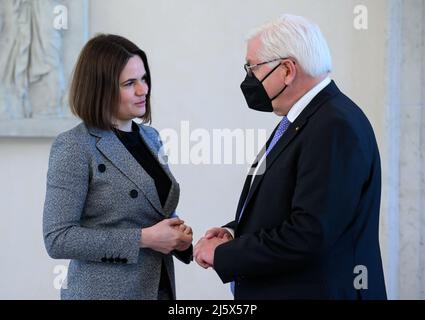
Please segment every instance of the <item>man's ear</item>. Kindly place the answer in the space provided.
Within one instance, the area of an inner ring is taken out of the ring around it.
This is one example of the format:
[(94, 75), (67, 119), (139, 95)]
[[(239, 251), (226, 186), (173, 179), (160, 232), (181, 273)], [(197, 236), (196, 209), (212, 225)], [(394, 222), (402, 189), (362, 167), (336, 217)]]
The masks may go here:
[(282, 75), (284, 79), (286, 85), (290, 85), (292, 83), (296, 76), (297, 72), (296, 63), (293, 61), (288, 59), (281, 61), (281, 67), (283, 71), (283, 73)]

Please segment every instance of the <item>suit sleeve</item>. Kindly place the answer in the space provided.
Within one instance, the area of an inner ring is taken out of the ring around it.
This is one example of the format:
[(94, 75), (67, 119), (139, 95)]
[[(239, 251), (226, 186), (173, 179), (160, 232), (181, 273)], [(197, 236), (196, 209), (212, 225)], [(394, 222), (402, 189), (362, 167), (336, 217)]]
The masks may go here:
[(80, 225), (80, 221), (84, 210), (86, 197), (88, 192), (90, 171), (89, 166), (89, 161), (81, 145), (81, 141), (61, 134), (53, 144), (51, 149), (47, 179), (47, 186), (43, 217), (43, 230), (45, 246), (49, 255), (56, 259), (74, 259), (98, 262), (116, 262), (114, 258), (120, 258), (119, 263), (137, 263), (140, 248), (139, 247), (141, 233), (140, 229), (107, 229), (107, 230), (87, 228)]
[(237, 226), (237, 223), (236, 220), (232, 221), (221, 227), (223, 228), (227, 228), (235, 230)]
[(293, 197), (290, 218), (274, 228), (268, 230), (263, 229), (254, 234), (244, 235), (218, 247), (215, 252), (214, 267), (223, 282), (228, 282), (240, 277), (255, 277), (268, 274), (288, 272), (314, 262), (322, 256), (326, 254), (339, 237), (355, 218), (356, 207), (360, 198), (362, 187), (368, 176), (368, 165), (362, 149), (362, 143), (351, 128), (341, 121), (322, 127), (317, 133), (305, 139), (302, 151), (297, 161), (297, 167), (296, 184)]

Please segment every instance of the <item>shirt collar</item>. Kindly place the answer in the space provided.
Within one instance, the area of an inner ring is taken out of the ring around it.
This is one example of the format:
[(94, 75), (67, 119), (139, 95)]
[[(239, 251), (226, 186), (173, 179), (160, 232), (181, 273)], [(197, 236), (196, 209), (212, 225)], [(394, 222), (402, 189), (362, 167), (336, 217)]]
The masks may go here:
[(331, 81), (332, 80), (328, 76), (309, 91), (296, 102), (289, 111), (287, 115), (288, 120), (292, 123), (296, 120), (296, 119), (310, 102), (312, 101), (314, 97), (328, 85)]

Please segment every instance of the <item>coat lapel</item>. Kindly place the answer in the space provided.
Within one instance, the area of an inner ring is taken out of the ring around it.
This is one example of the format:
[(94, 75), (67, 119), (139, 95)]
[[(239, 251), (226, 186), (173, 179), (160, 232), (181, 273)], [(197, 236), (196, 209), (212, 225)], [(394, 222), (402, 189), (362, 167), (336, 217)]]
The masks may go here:
[(140, 189), (148, 200), (156, 210), (162, 214), (165, 214), (160, 202), (156, 189), (154, 181), (146, 172), (120, 141), (112, 131), (101, 130), (96, 128), (89, 128), (90, 133), (100, 138), (97, 142), (96, 146), (103, 155), (110, 160), (113, 165), (118, 169)]
[(171, 185), (170, 190), (165, 203), (164, 204), (163, 209), (165, 216), (169, 217), (173, 214), (180, 195), (180, 190), (179, 185), (172, 174), (165, 159), (166, 158), (161, 148), (158, 152), (152, 138), (148, 137), (145, 131), (140, 128), (139, 132), (143, 140), (154, 157), (158, 162), (171, 181)]
[[(260, 184), (264, 176), (264, 175), (287, 147), (299, 134), (307, 124), (309, 119), (319, 108), (326, 101), (340, 92), (335, 84), (332, 80), (331, 83), (320, 92), (306, 107), (293, 123), (289, 126), (287, 130), (268, 155), (265, 160), (260, 165), (262, 166), (257, 170), (263, 174), (258, 174), (247, 180), (255, 179), (254, 180), (248, 192), (245, 191), (246, 183), (245, 184), (242, 194), (247, 193), (247, 197), (242, 197), (246, 200), (240, 202), (245, 203), (246, 208)], [(270, 143), (273, 136), (277, 128), (277, 125), (272, 134), (256, 159), (253, 166), (256, 166)], [(243, 208), (238, 206), (237, 218), (238, 220), (242, 209)]]

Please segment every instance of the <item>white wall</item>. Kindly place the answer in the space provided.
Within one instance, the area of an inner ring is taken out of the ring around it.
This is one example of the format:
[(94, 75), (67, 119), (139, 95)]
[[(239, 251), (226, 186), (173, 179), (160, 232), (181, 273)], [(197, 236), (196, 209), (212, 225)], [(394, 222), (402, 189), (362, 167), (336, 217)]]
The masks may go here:
[[(101, 32), (121, 34), (131, 39), (147, 52), (153, 78), (153, 126), (160, 130), (166, 128), (180, 129), (181, 121), (189, 121), (191, 129), (203, 128), (212, 134), (212, 129), (266, 129), (269, 133), (279, 120), (273, 115), (254, 112), (246, 108), (239, 86), (244, 76), (245, 36), (249, 30), (285, 12), (303, 15), (318, 23), (328, 40), (334, 58), (334, 78), (342, 90), (361, 106), (369, 117), (381, 142), (385, 96), (385, 56), (386, 0), (347, 1), (333, 0), (312, 1), (306, 0), (292, 1), (270, 0), (263, 1), (245, 0), (182, 0), (178, 1), (160, 0), (91, 0), (90, 34)], [(37, 299), (56, 299), (59, 292), (53, 288), (53, 266), (66, 262), (51, 260), (45, 252), (42, 241), (41, 224), (48, 156), (51, 139), (0, 139), (0, 213), (2, 221), (0, 228), (0, 298)], [(207, 228), (223, 224), (232, 219), (245, 176), (246, 165), (190, 165), (176, 164), (171, 167), (181, 186), (181, 200), (177, 211), (192, 226), (197, 240)], [(223, 285), (213, 270), (206, 271), (192, 263), (189, 267), (176, 261), (178, 298), (183, 299), (232, 299), (228, 287)], [(369, 11), (369, 28), (366, 32), (353, 29), (353, 9), (356, 4), (366, 4)]]

